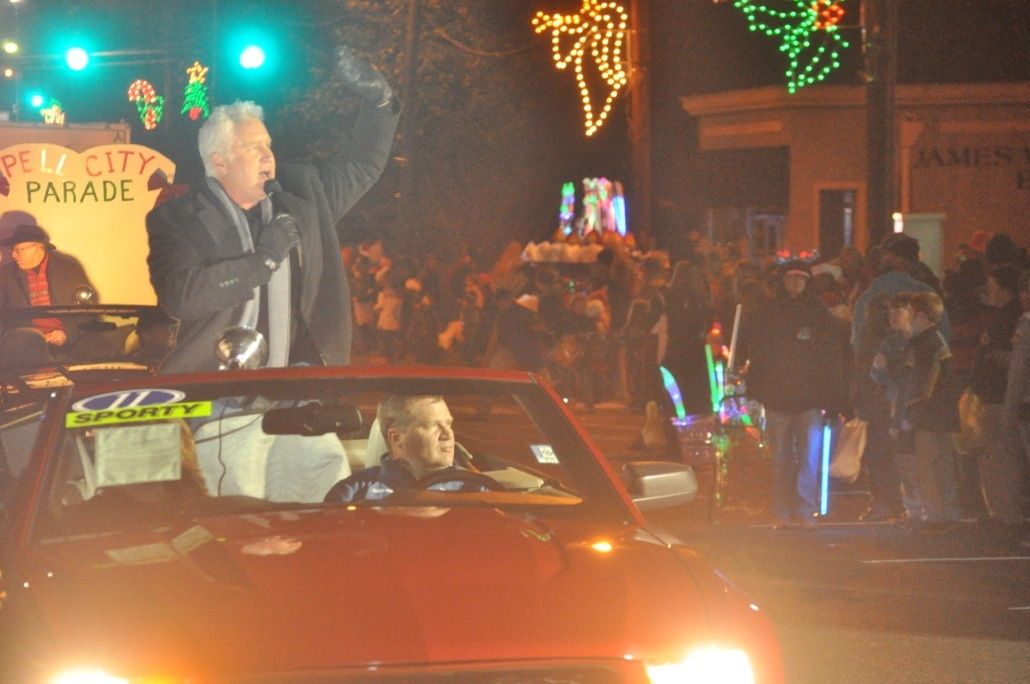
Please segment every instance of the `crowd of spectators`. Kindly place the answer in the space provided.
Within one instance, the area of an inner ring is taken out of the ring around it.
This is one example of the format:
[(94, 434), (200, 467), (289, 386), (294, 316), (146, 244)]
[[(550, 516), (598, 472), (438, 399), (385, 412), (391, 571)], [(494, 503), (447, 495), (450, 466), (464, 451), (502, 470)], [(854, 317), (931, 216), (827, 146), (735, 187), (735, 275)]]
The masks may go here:
[[(434, 253), (412, 258), (387, 254), (379, 241), (343, 250), (354, 293), (355, 355), (377, 362), (454, 365), (531, 370), (547, 375), (563, 395), (590, 410), (601, 402), (620, 402), (641, 413), (654, 400), (668, 417), (671, 407), (661, 369), (676, 380), (686, 412), (699, 415), (712, 410), (705, 346), (718, 352), (728, 343), (738, 304), (743, 311), (737, 368), (729, 369), (768, 410), (770, 441), (784, 440), (778, 485), (777, 520), (784, 525), (809, 525), (813, 507), (814, 441), (803, 438), (828, 416), (859, 417), (868, 425), (864, 463), (871, 496), (867, 520), (903, 519), (925, 526), (949, 524), (963, 515), (980, 516), (1002, 525), (1021, 525), (1027, 431), (1026, 413), (1030, 392), (1026, 359), (1012, 352), (1017, 326), (1027, 307), (1028, 253), (1006, 234), (979, 235), (938, 278), (920, 259), (920, 244), (908, 235), (891, 235), (864, 253), (849, 247), (829, 260), (807, 253), (748, 259), (742, 243), (713, 244), (696, 231), (677, 252), (641, 252), (614, 233), (606, 238), (594, 264), (530, 261), (519, 243), (510, 243), (493, 264), (478, 263), (465, 249), (446, 261)], [(1005, 439), (971, 439), (970, 434), (1005, 435)]]

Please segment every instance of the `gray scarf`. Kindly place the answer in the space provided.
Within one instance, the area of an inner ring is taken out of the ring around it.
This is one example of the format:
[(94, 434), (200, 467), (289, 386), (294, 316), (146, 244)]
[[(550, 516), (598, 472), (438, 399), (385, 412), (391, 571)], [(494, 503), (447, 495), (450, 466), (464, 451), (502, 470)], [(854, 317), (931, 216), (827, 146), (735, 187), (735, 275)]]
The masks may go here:
[[(288, 365), (290, 341), (290, 311), (291, 307), (290, 288), (290, 259), (288, 256), (273, 273), (268, 285), (268, 317), (269, 337), (268, 344), (269, 354), (266, 367), (284, 367)], [(254, 253), (254, 245), (245, 213), (226, 193), (224, 189), (216, 179), (208, 176), (207, 183), (215, 196), (219, 198), (236, 227), (241, 244), (245, 253)], [(261, 302), (261, 287), (255, 287), (252, 298), (244, 303), (238, 325), (257, 329)], [(267, 224), (272, 219), (272, 204), (270, 198), (265, 197), (260, 203), (262, 221)]]

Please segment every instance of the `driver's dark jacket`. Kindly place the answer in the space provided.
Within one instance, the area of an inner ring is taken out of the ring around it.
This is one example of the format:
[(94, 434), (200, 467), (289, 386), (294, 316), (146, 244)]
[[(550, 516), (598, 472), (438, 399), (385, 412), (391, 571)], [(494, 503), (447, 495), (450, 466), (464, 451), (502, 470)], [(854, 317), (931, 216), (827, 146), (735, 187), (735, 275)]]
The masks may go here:
[[(407, 461), (385, 455), (380, 465), (368, 467), (335, 484), (323, 499), (327, 503), (346, 503), (355, 501), (384, 499), (396, 491), (411, 488), (417, 481)], [(481, 486), (458, 480), (441, 482), (427, 488), (436, 491), (483, 491)], [(460, 469), (452, 465), (445, 469), (433, 471), (433, 474)]]

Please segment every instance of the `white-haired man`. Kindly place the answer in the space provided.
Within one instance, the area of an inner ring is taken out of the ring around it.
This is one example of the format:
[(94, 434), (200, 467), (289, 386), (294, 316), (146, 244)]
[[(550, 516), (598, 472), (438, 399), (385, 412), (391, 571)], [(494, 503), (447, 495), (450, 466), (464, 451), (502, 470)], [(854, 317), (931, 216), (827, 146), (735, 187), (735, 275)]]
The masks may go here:
[[(337, 50), (336, 77), (363, 102), (354, 128), (337, 155), (318, 164), (300, 163), (277, 165), (261, 107), (248, 101), (215, 108), (197, 136), (207, 181), (183, 196), (160, 204), (147, 217), (150, 277), (162, 308), (180, 321), (178, 342), (161, 367), (163, 372), (215, 370), (217, 364), (211, 349), (218, 332), (240, 324), (264, 333), (269, 349), (268, 367), (301, 362), (341, 366), (349, 361), (351, 338), (351, 303), (348, 285), (339, 256), (336, 223), (378, 179), (388, 161), (400, 108), (388, 83), (377, 70), (344, 47)], [(267, 186), (270, 180), (279, 181), (281, 190)]]

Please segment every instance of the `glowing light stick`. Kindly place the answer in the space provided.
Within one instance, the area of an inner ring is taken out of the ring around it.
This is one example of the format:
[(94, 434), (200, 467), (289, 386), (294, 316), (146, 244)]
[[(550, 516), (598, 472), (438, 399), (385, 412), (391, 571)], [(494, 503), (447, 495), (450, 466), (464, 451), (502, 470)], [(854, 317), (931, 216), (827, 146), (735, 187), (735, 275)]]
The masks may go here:
[(717, 392), (716, 385), (717, 381), (716, 374), (712, 352), (711, 345), (705, 344), (705, 350), (707, 367), (709, 376), (710, 394), (713, 410), (713, 412), (719, 412), (719, 402), (717, 398)]
[(724, 367), (722, 362), (716, 362), (715, 366), (716, 382), (716, 406), (718, 411), (722, 404), (722, 400), (724, 396), (724, 384), (725, 380), (724, 375)]
[(682, 396), (674, 377), (663, 365), (659, 367), (663, 380), (664, 386), (674, 405), (678, 419), (685, 419), (686, 415), (685, 408), (682, 401)]
[(575, 207), (575, 186), (573, 182), (567, 182), (562, 185), (562, 198), (559, 215), (559, 225), (562, 236), (567, 236), (571, 234), (573, 230), (572, 223), (573, 223)]
[(822, 436), (822, 465), (820, 477), (821, 482), (820, 511), (820, 515), (825, 516), (828, 512), (830, 448), (831, 448), (831, 427), (829, 423), (825, 422), (823, 427)]
[(728, 372), (732, 373), (735, 367), (737, 343), (742, 309), (742, 304), (738, 303), (735, 309), (733, 328), (727, 365)]
[(615, 228), (619, 235), (624, 237), (628, 231), (625, 200), (621, 183), (617, 181), (614, 184), (614, 195), (612, 199), (612, 210), (615, 220)]

